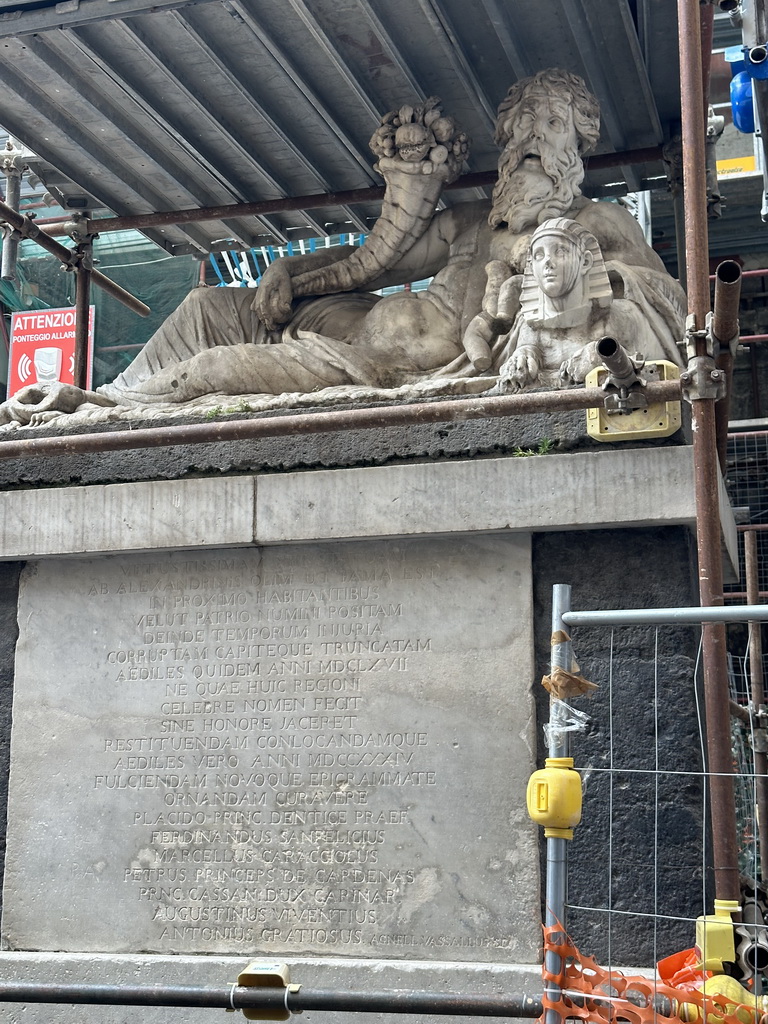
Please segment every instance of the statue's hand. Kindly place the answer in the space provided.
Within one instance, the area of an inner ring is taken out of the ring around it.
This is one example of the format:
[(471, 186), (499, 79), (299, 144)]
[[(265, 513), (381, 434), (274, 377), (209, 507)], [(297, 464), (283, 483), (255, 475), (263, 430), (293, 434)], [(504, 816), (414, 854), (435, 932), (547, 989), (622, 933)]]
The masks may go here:
[(523, 280), (523, 275), (514, 275), (507, 278), (502, 284), (499, 290), (496, 313), (498, 319), (511, 325), (520, 310), (520, 302)]
[(538, 379), (541, 368), (538, 350), (534, 345), (525, 345), (516, 349), (500, 369), (500, 385), (502, 390), (520, 390), (526, 386), (535, 383)]
[(462, 339), (464, 349), (474, 368), (477, 372), (483, 372), (490, 367), (492, 360), (491, 344), (496, 336), (493, 325), (493, 321), (484, 313), (480, 313), (471, 320)]
[(84, 403), (94, 401), (101, 405), (112, 406), (113, 402), (91, 392), (86, 391), (73, 385), (57, 382), (49, 384), (36, 384), (25, 387), (5, 402), (0, 405), (0, 424), (17, 423), (23, 426), (31, 426), (40, 425), (59, 413), (72, 413)]
[(519, 299), (522, 281), (522, 276), (512, 276), (512, 269), (503, 261), (493, 260), (486, 265), (486, 287), (483, 300), (483, 310), (470, 321), (463, 338), (463, 346), (475, 369), (480, 372), (489, 368), (492, 362), (491, 346), (497, 337), (509, 333), (519, 308)]
[(370, 141), (370, 147), (378, 160), (376, 167), (389, 184), (399, 173), (412, 176), (429, 175), (445, 183), (453, 182), (458, 176), (469, 149), (469, 143), (466, 134), (459, 130), (452, 117), (443, 116), (438, 97), (430, 97), (424, 104), (413, 107), (406, 105), (385, 115)]
[(566, 385), (579, 384), (583, 383), (590, 370), (602, 364), (597, 352), (596, 343), (591, 343), (580, 348), (567, 359), (561, 363), (559, 371), (560, 380)]
[(267, 269), (259, 282), (254, 303), (254, 307), (259, 318), (270, 331), (277, 330), (289, 321), (292, 312), (293, 289), (291, 276), (285, 263), (281, 260), (276, 260)]

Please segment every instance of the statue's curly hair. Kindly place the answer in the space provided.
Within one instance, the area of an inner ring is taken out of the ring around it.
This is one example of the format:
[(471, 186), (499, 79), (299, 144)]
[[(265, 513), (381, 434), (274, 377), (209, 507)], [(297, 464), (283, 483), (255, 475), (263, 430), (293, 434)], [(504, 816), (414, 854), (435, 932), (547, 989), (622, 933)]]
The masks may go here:
[(510, 122), (518, 106), (525, 96), (530, 87), (538, 87), (545, 91), (564, 92), (570, 93), (574, 122), (579, 140), (579, 153), (583, 154), (592, 150), (598, 141), (600, 124), (599, 106), (596, 98), (587, 88), (586, 84), (580, 76), (559, 68), (547, 68), (521, 80), (511, 86), (505, 98), (498, 107), (495, 137), (496, 143), (503, 148), (511, 138)]

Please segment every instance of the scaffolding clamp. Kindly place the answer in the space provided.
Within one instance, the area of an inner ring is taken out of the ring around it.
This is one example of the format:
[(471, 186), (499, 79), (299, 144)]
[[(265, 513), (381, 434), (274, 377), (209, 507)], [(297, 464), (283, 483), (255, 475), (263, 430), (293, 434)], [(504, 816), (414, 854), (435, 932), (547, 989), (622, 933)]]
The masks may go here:
[(94, 264), (92, 248), (92, 241), (89, 239), (84, 239), (76, 244), (73, 248), (69, 250), (69, 260), (65, 263), (61, 263), (61, 270), (68, 272), (75, 272), (79, 270), (90, 271), (94, 270)]
[(724, 964), (734, 962), (736, 958), (733, 916), (741, 911), (739, 901), (722, 900), (715, 898), (714, 903), (714, 914), (700, 916), (696, 922), (696, 930), (695, 953), (699, 960), (698, 969), (724, 973)]
[[(301, 1010), (291, 1010), (288, 1005), (288, 996), (300, 991), (301, 985), (290, 983), (290, 974), (288, 965), (254, 961), (239, 974), (236, 985), (242, 987), (250, 987), (283, 991), (284, 997), (281, 1005), (261, 1008), (241, 1008), (246, 1019), (253, 1020), (287, 1021), (293, 1013), (301, 1013)], [(234, 1004), (229, 1012), (235, 1010)]]
[(718, 400), (724, 397), (726, 392), (726, 372), (716, 366), (714, 359), (710, 354), (706, 356), (696, 356), (688, 360), (687, 368), (680, 374), (683, 398), (689, 403), (700, 400), (709, 399)]
[(22, 239), (22, 238), (34, 240), (41, 234), (41, 229), (34, 221), (36, 214), (33, 210), (32, 212), (20, 213), (18, 217), (22, 218), (22, 222), (17, 226), (11, 226), (6, 220), (1, 221), (10, 232), (11, 237)]
[(707, 314), (705, 329), (697, 329), (695, 314), (691, 313), (686, 317), (685, 326), (685, 347), (687, 359), (691, 360), (700, 354), (700, 343), (704, 342), (706, 346), (706, 354), (713, 357), (715, 353), (714, 341), (711, 329), (711, 313)]
[(752, 729), (749, 737), (752, 750), (756, 753), (768, 754), (768, 730), (763, 727)]
[(88, 244), (98, 237), (98, 232), (91, 230), (92, 223), (87, 212), (78, 211), (73, 213), (70, 220), (65, 223), (62, 227), (62, 231), (71, 237), (75, 243)]

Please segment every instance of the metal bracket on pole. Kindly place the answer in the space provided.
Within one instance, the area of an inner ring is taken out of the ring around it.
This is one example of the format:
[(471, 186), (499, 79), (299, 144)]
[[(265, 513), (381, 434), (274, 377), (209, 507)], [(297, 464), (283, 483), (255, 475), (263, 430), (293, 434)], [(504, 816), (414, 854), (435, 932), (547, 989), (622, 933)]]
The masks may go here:
[(250, 1020), (261, 1020), (284, 1021), (289, 1019), (292, 1013), (299, 1013), (303, 1011), (290, 1009), (288, 1003), (289, 994), (300, 991), (301, 985), (290, 983), (289, 967), (284, 964), (273, 964), (256, 961), (250, 964), (238, 975), (237, 986), (244, 987), (255, 987), (263, 989), (282, 990), (284, 994), (282, 1005), (271, 1008), (242, 1008), (243, 1015)]
[[(695, 316), (691, 313), (686, 320), (685, 346), (688, 357), (687, 367), (680, 375), (683, 398), (689, 402), (709, 399), (718, 400), (724, 397), (726, 392), (726, 372), (717, 367), (715, 361), (716, 345), (712, 330), (712, 313), (707, 313), (705, 330), (697, 330)], [(705, 341), (706, 355), (696, 355), (701, 341)]]

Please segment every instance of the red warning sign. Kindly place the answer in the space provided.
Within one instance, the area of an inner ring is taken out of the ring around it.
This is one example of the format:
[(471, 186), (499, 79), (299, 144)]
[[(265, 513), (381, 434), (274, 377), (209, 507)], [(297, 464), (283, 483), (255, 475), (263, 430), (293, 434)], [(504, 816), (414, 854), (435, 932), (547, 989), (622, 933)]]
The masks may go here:
[[(75, 307), (64, 308), (17, 312), (12, 314), (8, 383), (8, 397), (12, 396), (22, 388), (30, 384), (60, 382), (74, 384), (75, 330)], [(95, 306), (90, 306), (87, 363), (87, 387), (91, 388)]]

